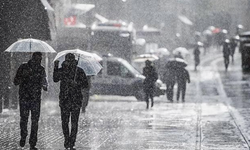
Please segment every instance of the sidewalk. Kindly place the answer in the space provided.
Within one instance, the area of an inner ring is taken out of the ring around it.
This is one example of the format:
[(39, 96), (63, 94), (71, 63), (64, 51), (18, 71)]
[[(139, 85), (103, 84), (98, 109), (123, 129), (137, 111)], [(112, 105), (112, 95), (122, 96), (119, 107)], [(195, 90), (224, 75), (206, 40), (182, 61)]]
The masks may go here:
[[(166, 100), (166, 96), (162, 96), (155, 99), (155, 106), (147, 111), (145, 102), (138, 102), (132, 97), (122, 97), (92, 96), (86, 113), (80, 115), (79, 126), (79, 130), (76, 144), (77, 150), (161, 150), (212, 150), (216, 149), (225, 150), (249, 150), (248, 146), (234, 117), (241, 118), (235, 115), (237, 111), (229, 107), (227, 103), (231, 98), (226, 96), (227, 90), (223, 91), (222, 83), (228, 87), (226, 81), (219, 79), (223, 74), (223, 68), (219, 67), (217, 71), (212, 67), (206, 66), (206, 64), (215, 58), (210, 58), (206, 55), (210, 59), (204, 60), (204, 66), (198, 72), (192, 71), (193, 67), (188, 68), (190, 72), (191, 79), (191, 83), (187, 85), (186, 103), (176, 102), (174, 96), (174, 102), (170, 103)], [(37, 147), (41, 150), (63, 150), (63, 138), (60, 117), (60, 113), (57, 100), (48, 100), (43, 103), (41, 111), (41, 116), (39, 126), (38, 140)], [(18, 145), (20, 136), (19, 133), (19, 111), (10, 111), (0, 114), (0, 149), (7, 150), (16, 150), (20, 149)], [(237, 68), (230, 67), (229, 72), (234, 72)], [(25, 149), (29, 149), (29, 144), (26, 144)], [(220, 59), (219, 55), (216, 55), (218, 59)]]

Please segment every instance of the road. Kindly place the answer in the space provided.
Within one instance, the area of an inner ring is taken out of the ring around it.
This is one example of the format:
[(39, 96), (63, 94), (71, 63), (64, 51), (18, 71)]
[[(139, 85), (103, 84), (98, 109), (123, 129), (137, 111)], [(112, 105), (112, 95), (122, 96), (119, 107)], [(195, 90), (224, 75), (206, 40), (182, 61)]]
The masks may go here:
[[(225, 72), (223, 65), (222, 56), (218, 51), (214, 50), (208, 54), (202, 57), (202, 62), (197, 72), (193, 71), (192, 59), (189, 60), (191, 65), (188, 67), (191, 77), (191, 82), (187, 88), (186, 102), (184, 103), (175, 101), (171, 103), (166, 100), (166, 96), (162, 96), (155, 98), (155, 106), (147, 111), (145, 102), (139, 102), (133, 97), (106, 96), (98, 95), (92, 96), (89, 105), (85, 114), (80, 114), (79, 129), (76, 145), (77, 150), (177, 150), (212, 150), (216, 149), (225, 150), (249, 150), (250, 121), (249, 112), (250, 104), (248, 100), (250, 96), (249, 76), (241, 73), (240, 66), (240, 57), (239, 53), (235, 58), (234, 64), (230, 64), (228, 72)], [(57, 100), (46, 100), (42, 105), (37, 147), (42, 150), (59, 150), (63, 149), (63, 137), (61, 128), (60, 113)], [(0, 116), (0, 149), (14, 150), (20, 149), (18, 145), (19, 139), (19, 115), (18, 111), (10, 111), (6, 110)], [(28, 149), (29, 145), (27, 143), (24, 149)]]

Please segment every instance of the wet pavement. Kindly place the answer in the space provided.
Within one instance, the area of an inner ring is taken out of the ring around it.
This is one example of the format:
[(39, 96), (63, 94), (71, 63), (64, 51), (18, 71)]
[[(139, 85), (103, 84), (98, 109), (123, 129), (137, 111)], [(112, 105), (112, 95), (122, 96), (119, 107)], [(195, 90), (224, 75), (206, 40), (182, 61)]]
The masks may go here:
[[(250, 95), (250, 88), (249, 84), (250, 76), (242, 73), (240, 67), (240, 55), (236, 53), (234, 64), (230, 64), (228, 72), (225, 72), (222, 56), (219, 51), (214, 50), (203, 57), (201, 65), (195, 73), (192, 60), (193, 59), (189, 59), (190, 67), (188, 67), (191, 77), (191, 83), (187, 85), (186, 103), (174, 101), (172, 104), (166, 100), (166, 96), (162, 96), (155, 98), (155, 106), (147, 111), (145, 102), (139, 102), (133, 97), (106, 96), (96, 95), (92, 96), (85, 114), (80, 114), (79, 129), (76, 145), (76, 150), (216, 150), (249, 150), (249, 145), (248, 141), (250, 138), (250, 103), (249, 99)], [(42, 105), (37, 147), (42, 150), (63, 150), (63, 138), (60, 117), (60, 113), (57, 100), (46, 100)], [(5, 110), (0, 116), (0, 150), (12, 150), (21, 149), (18, 145), (20, 136), (19, 133), (19, 112)], [(29, 144), (26, 144), (25, 149), (29, 149)]]

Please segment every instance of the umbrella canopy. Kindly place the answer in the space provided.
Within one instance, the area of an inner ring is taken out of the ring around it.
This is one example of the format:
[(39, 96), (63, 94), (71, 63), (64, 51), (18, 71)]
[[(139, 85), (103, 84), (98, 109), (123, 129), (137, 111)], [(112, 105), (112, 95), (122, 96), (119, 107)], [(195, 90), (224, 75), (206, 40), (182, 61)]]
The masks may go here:
[(164, 48), (159, 48), (155, 50), (154, 49), (155, 54), (159, 56), (163, 56), (166, 55), (164, 56), (170, 55), (170, 53), (168, 49)]
[(56, 53), (56, 52), (50, 45), (45, 42), (41, 40), (29, 38), (27, 39), (25, 39), (19, 40), (8, 47), (5, 51), (6, 52), (28, 52), (32, 53), (35, 52), (52, 53)]
[(180, 47), (176, 48), (174, 51), (173, 49), (173, 54), (178, 55), (176, 54), (180, 53), (185, 56), (185, 55), (189, 54), (189, 52), (186, 48), (182, 47)]
[(54, 61), (59, 60), (59, 65), (60, 67), (62, 63), (65, 59), (65, 55), (69, 53), (71, 53), (75, 55), (78, 61), (78, 67), (82, 68), (87, 76), (97, 75), (100, 71), (102, 68), (101, 64), (98, 62), (102, 60), (102, 58), (101, 57), (94, 53), (87, 52), (79, 49), (75, 49), (71, 50), (65, 50), (58, 53), (54, 59)]
[(168, 66), (175, 67), (186, 67), (187, 66), (187, 62), (183, 59), (179, 58), (174, 58), (170, 59), (167, 63)]
[(159, 59), (159, 57), (153, 54), (144, 54), (137, 56), (134, 60), (134, 62), (145, 62), (147, 60), (154, 61)]

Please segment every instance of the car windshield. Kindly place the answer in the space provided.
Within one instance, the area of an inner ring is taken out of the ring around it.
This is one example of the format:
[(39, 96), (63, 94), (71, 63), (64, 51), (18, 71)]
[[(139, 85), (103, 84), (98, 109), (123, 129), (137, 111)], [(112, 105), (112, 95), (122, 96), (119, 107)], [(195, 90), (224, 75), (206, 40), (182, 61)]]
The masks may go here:
[(142, 74), (138, 71), (130, 64), (125, 60), (119, 59), (120, 62), (124, 64), (124, 66), (128, 68), (129, 71), (132, 71), (130, 72), (136, 75), (140, 75)]

